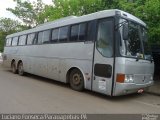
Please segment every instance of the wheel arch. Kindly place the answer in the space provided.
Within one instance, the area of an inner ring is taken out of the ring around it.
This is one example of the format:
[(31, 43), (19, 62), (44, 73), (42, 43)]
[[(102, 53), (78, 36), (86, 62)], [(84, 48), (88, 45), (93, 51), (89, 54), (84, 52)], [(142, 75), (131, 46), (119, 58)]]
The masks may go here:
[(16, 62), (15, 59), (12, 59), (11, 64), (12, 66), (13, 62)]
[(82, 73), (84, 80), (84, 87), (85, 85), (85, 77), (82, 69), (78, 67), (72, 67), (67, 71), (66, 78), (66, 83), (69, 83), (69, 77), (71, 73), (71, 71), (75, 70), (73, 69), (77, 69)]
[(20, 59), (17, 64), (17, 66), (22, 62), (23, 63), (22, 59), (21, 61)]

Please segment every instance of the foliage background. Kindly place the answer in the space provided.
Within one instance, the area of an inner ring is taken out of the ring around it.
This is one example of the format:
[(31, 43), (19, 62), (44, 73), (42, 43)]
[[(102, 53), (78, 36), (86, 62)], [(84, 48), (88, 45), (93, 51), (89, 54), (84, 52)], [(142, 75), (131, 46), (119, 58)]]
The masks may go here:
[(21, 0), (12, 0), (17, 3), (16, 7), (12, 9), (13, 8), (7, 8), (7, 10), (11, 12), (17, 16), (22, 22), (17, 21), (7, 18), (0, 18), (0, 51), (3, 51), (3, 48), (6, 35), (19, 31), (20, 31), (34, 27), (39, 24), (57, 19), (68, 16), (74, 15), (79, 16), (95, 12), (102, 10), (111, 9), (120, 9), (128, 12), (138, 17), (147, 23), (148, 27), (149, 39), (150, 43), (153, 44), (160, 45), (160, 0), (52, 0), (52, 4), (51, 5), (47, 5), (40, 0), (35, 1), (37, 2), (32, 2)]

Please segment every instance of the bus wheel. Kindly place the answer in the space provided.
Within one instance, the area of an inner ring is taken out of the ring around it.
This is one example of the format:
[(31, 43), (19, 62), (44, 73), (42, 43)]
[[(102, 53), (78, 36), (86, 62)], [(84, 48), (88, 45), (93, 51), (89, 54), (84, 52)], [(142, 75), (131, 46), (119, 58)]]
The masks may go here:
[(11, 64), (11, 69), (14, 74), (16, 74), (17, 73), (16, 64), (14, 60)]
[(70, 84), (71, 88), (77, 91), (82, 91), (84, 88), (84, 79), (82, 73), (77, 69), (75, 69), (71, 71), (70, 76)]
[(21, 61), (18, 65), (18, 74), (22, 76), (24, 75), (23, 63)]

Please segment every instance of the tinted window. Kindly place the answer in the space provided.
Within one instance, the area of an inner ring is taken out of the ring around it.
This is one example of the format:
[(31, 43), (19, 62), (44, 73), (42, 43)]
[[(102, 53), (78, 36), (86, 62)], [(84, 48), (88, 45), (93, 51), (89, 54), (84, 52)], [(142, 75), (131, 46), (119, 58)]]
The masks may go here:
[(113, 21), (111, 20), (101, 20), (99, 21), (98, 30), (98, 36), (96, 44), (98, 50), (103, 56), (107, 57), (111, 57), (113, 53), (112, 47), (113, 35)]
[(82, 41), (86, 39), (86, 23), (82, 23), (84, 24), (80, 24), (79, 29), (80, 29), (79, 32), (79, 40)]
[(50, 39), (50, 30), (45, 30), (47, 31), (43, 31), (43, 43), (49, 43)]
[(55, 29), (53, 30), (52, 31), (52, 37), (51, 42), (57, 42), (58, 40), (59, 29)]
[(94, 70), (94, 74), (97, 76), (102, 77), (110, 78), (112, 74), (112, 66), (111, 65), (103, 64), (95, 64)]
[(25, 45), (26, 43), (26, 35), (21, 36), (19, 37), (19, 41), (18, 45)]
[(43, 40), (43, 32), (39, 32), (38, 35), (38, 44), (42, 44)]
[(96, 25), (97, 22), (95, 20), (93, 21), (88, 22), (87, 31), (87, 40), (90, 41), (95, 41), (96, 35), (96, 31), (97, 23)]
[(39, 32), (38, 35), (38, 44), (47, 43), (49, 43), (50, 39), (50, 30), (46, 30), (46, 31)]
[(16, 46), (18, 42), (18, 37), (14, 37), (12, 41), (12, 46)]
[(12, 38), (8, 38), (6, 41), (6, 46), (11, 46)]
[(29, 45), (33, 44), (33, 42), (35, 38), (35, 33), (31, 33), (33, 34), (29, 34), (27, 40), (27, 45)]
[(78, 25), (73, 25), (71, 28), (70, 42), (71, 41), (84, 41), (86, 38), (86, 27), (87, 23), (83, 23)]
[(59, 41), (67, 41), (68, 39), (68, 33), (69, 27), (67, 26), (68, 27), (64, 27), (60, 28), (59, 39)]
[(75, 25), (71, 27), (71, 32), (70, 41), (78, 41), (78, 37), (79, 29), (79, 25)]

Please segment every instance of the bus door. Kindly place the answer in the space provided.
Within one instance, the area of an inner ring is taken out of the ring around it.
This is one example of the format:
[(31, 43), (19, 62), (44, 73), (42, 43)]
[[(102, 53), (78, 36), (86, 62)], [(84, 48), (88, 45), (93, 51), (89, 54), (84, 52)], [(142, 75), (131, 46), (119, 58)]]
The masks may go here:
[(95, 43), (94, 60), (93, 69), (92, 90), (97, 92), (109, 95), (111, 95), (112, 88), (112, 84), (113, 68), (114, 61), (113, 54), (113, 41), (114, 23), (114, 19), (110, 18), (106, 18), (108, 19), (103, 19), (98, 21), (97, 34), (97, 39)]

